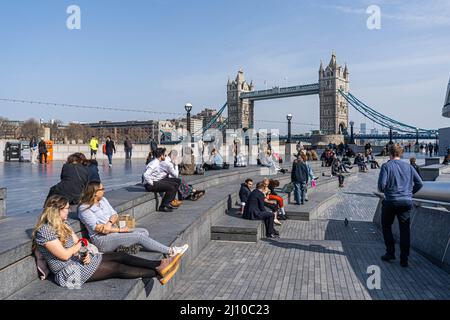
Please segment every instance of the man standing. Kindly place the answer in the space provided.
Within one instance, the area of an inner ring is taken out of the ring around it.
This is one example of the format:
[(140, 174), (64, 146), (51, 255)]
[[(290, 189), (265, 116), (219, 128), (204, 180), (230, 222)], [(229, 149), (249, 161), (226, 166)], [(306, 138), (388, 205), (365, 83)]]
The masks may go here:
[(308, 170), (307, 166), (302, 159), (300, 154), (299, 154), (293, 164), (291, 175), (291, 179), (294, 184), (294, 194), (295, 200), (297, 205), (303, 205), (305, 200), (306, 190), (309, 177)]
[(115, 145), (110, 136), (107, 136), (107, 137), (105, 145), (105, 152), (108, 158), (109, 163), (109, 167), (112, 167), (112, 159), (113, 153), (116, 153)]
[(32, 137), (29, 144), (31, 153), (31, 160), (30, 158), (31, 164), (35, 164), (36, 162), (38, 150), (38, 145), (35, 137)]
[(48, 152), (44, 138), (41, 138), (41, 139), (38, 145), (39, 156), (39, 160), (40, 164), (44, 164), (43, 163), (42, 159), (44, 156), (45, 162), (46, 165), (48, 163), (47, 158), (47, 152)]
[(124, 146), (126, 157), (127, 160), (131, 160), (132, 154), (132, 147), (133, 149), (132, 143), (128, 136), (127, 136), (124, 142)]
[(90, 146), (91, 160), (96, 159), (97, 151), (98, 151), (98, 147), (99, 143), (97, 138), (94, 136), (92, 136), (89, 145)]
[(384, 199), (382, 205), (382, 212), (381, 221), (384, 239), (386, 247), (386, 254), (380, 258), (384, 261), (395, 260), (395, 243), (392, 232), (392, 227), (395, 217), (398, 219), (400, 232), (400, 263), (402, 267), (407, 267), (410, 247), (410, 215), (413, 208), (412, 195), (420, 190), (423, 185), (422, 180), (414, 168), (409, 164), (400, 160), (403, 150), (398, 144), (390, 146), (389, 151), (390, 161), (382, 165), (378, 181), (378, 187), (379, 191), (384, 193)]
[(429, 157), (432, 157), (433, 155), (433, 149), (434, 147), (432, 143), (430, 142), (428, 146)]

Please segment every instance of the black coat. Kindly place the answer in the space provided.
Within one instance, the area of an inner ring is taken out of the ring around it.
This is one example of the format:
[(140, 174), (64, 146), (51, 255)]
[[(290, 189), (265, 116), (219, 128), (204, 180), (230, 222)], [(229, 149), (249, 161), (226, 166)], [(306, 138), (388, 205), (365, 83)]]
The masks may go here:
[(260, 190), (256, 189), (255, 190), (251, 192), (247, 200), (246, 205), (244, 209), (243, 218), (249, 220), (261, 220), (262, 218), (262, 214), (266, 213), (268, 211), (265, 209), (264, 202), (265, 196)]
[(292, 182), (297, 183), (307, 183), (309, 178), (307, 165), (302, 161), (295, 160), (294, 162), (291, 174), (291, 178)]
[(111, 139), (110, 141), (106, 141), (106, 153), (107, 155), (111, 155), (116, 152), (115, 145), (113, 141)]
[(249, 197), (251, 193), (251, 191), (245, 183), (242, 183), (241, 186), (239, 193), (239, 196), (241, 203), (247, 203)]
[(39, 153), (46, 153), (48, 152), (47, 149), (45, 142), (41, 140), (38, 145)]
[(62, 169), (61, 176), (61, 181), (56, 185), (51, 188), (48, 196), (54, 195), (58, 195), (66, 197), (69, 200), (70, 204), (78, 204), (81, 196), (89, 180), (89, 174), (88, 170), (84, 165), (80, 164), (64, 164)]

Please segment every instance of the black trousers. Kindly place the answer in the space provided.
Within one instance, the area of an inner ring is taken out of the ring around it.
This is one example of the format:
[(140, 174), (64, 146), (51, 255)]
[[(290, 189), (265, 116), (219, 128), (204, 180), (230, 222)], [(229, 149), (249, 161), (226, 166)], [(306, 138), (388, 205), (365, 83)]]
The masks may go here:
[(43, 162), (42, 159), (44, 156), (45, 163), (49, 162), (47, 160), (47, 152), (43, 153), (39, 153), (39, 161), (42, 165)]
[(258, 215), (258, 219), (264, 221), (266, 233), (266, 238), (274, 233), (274, 214), (271, 212), (265, 211), (267, 212), (260, 212)]
[(180, 180), (179, 179), (171, 178), (164, 178), (164, 179), (154, 182), (153, 185), (147, 184), (146, 183), (145, 187), (148, 192), (164, 192), (164, 195), (162, 201), (161, 206), (167, 207), (170, 203), (172, 201), (176, 198), (177, 192), (180, 184)]
[(400, 233), (400, 259), (408, 259), (410, 248), (410, 217), (413, 207), (412, 203), (405, 202), (399, 203), (395, 203), (383, 201), (382, 208), (382, 215), (381, 220), (384, 239), (386, 247), (386, 253), (395, 257), (395, 241), (392, 232), (392, 227), (395, 217), (397, 217)]

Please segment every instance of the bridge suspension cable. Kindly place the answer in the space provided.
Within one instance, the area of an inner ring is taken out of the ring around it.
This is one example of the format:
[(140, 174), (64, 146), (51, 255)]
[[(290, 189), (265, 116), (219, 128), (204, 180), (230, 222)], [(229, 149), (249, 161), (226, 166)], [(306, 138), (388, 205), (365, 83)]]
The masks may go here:
[(27, 104), (42, 105), (54, 107), (62, 107), (84, 109), (104, 110), (111, 111), (130, 112), (139, 113), (158, 114), (179, 115), (183, 115), (184, 113), (165, 112), (161, 111), (155, 111), (140, 109), (136, 109), (124, 107), (95, 106), (91, 106), (71, 104), (59, 103), (48, 102), (29, 100), (14, 99), (0, 98), (0, 101), (5, 102), (21, 104)]
[(359, 112), (364, 116), (376, 123), (385, 128), (390, 129), (401, 132), (408, 133), (416, 133), (417, 130), (420, 133), (428, 134), (432, 134), (436, 132), (436, 130), (430, 129), (417, 128), (413, 126), (403, 123), (384, 115), (363, 103), (363, 102), (350, 93), (346, 93), (339, 89), (339, 92), (353, 108)]

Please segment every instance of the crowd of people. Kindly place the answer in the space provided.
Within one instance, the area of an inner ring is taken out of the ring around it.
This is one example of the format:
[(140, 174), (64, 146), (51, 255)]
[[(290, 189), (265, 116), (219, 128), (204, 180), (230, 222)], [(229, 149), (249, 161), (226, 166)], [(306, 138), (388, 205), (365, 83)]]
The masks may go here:
[[(188, 248), (187, 244), (180, 247), (168, 247), (151, 238), (149, 232), (142, 228), (130, 229), (119, 224), (119, 216), (104, 194), (105, 188), (101, 181), (96, 158), (98, 142), (94, 136), (91, 142), (91, 160), (81, 153), (71, 154), (62, 168), (61, 181), (51, 188), (44, 205), (43, 211), (33, 231), (33, 249), (38, 262), (38, 270), (44, 279), (51, 270), (58, 285), (69, 287), (73, 285), (73, 275), (78, 273), (77, 284), (112, 278), (158, 277), (162, 284), (167, 283), (178, 270), (180, 259)], [(142, 177), (143, 187), (149, 192), (159, 193), (162, 197), (158, 211), (163, 212), (172, 212), (177, 209), (187, 200), (197, 201), (205, 194), (205, 190), (197, 190), (181, 175), (198, 173), (202, 170), (220, 170), (228, 168), (218, 150), (213, 149), (208, 160), (201, 165), (196, 164), (193, 152), (189, 149), (182, 157), (176, 149), (167, 154), (167, 149), (155, 146), (149, 154)], [(408, 217), (411, 210), (410, 196), (421, 188), (421, 174), (415, 158), (410, 158), (410, 166), (399, 160), (404, 150), (400, 145), (391, 145), (388, 150), (391, 160), (382, 166), (378, 186), (379, 190), (387, 195), (383, 205), (383, 230), (387, 251), (383, 259), (387, 261), (394, 259), (393, 242), (390, 229), (395, 216), (399, 217), (401, 237), (401, 264), (406, 267), (409, 248)], [(264, 221), (267, 238), (278, 238), (281, 234), (274, 228), (287, 218), (283, 197), (276, 192), (281, 183), (274, 179), (265, 178), (254, 186), (253, 179), (247, 179), (241, 186), (239, 193), (241, 214), (244, 219)], [(368, 143), (364, 153), (355, 154), (346, 146), (329, 146), (320, 158), (323, 167), (331, 167), (331, 175), (338, 178), (339, 187), (343, 187), (345, 174), (352, 170), (351, 155), (355, 156), (354, 164), (363, 172), (368, 172), (368, 164), (373, 169), (380, 167), (373, 154), (372, 147)], [(308, 199), (308, 185), (315, 186), (317, 179), (309, 162), (315, 155), (300, 145), (291, 172), (291, 181), (296, 205), (303, 205)], [(78, 217), (87, 230), (89, 240), (78, 237), (67, 222), (69, 205), (77, 205)], [(260, 165), (274, 169), (275, 173), (288, 171), (281, 169), (280, 160), (269, 148), (259, 154)], [(136, 254), (141, 249), (163, 253), (165, 258), (155, 261), (138, 258), (127, 253)], [(45, 161), (45, 142), (42, 138), (38, 144), (33, 138), (31, 144), (40, 155), (40, 160)], [(108, 136), (105, 147), (110, 166), (115, 148), (114, 142)], [(405, 186), (415, 185), (412, 190), (396, 189), (394, 180)], [(131, 159), (132, 143), (125, 143), (127, 158)], [(449, 160), (450, 152), (443, 162)], [(183, 159), (191, 160), (183, 164)]]

